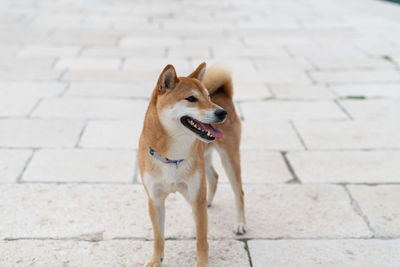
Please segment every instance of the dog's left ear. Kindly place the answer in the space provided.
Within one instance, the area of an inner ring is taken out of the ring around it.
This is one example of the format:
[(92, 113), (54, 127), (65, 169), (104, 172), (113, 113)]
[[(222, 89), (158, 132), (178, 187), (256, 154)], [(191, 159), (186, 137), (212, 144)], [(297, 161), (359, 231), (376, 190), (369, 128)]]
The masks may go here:
[(157, 84), (160, 91), (166, 90), (170, 90), (174, 88), (175, 88), (176, 84), (177, 84), (178, 80), (175, 69), (173, 66), (173, 65), (170, 64), (166, 66), (160, 75), (158, 80), (158, 84)]
[(196, 70), (191, 73), (188, 77), (197, 79), (201, 82), (202, 82), (206, 68), (206, 63), (204, 62), (200, 64), (196, 69)]

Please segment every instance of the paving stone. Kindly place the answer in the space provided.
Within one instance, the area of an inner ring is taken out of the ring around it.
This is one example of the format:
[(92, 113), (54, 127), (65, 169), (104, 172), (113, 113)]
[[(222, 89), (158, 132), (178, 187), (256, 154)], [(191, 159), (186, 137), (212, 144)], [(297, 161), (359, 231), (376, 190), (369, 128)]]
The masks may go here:
[(330, 91), (327, 87), (320, 85), (306, 85), (308, 86), (302, 85), (272, 85), (269, 87), (276, 99), (294, 99), (298, 100), (319, 99), (331, 99), (335, 97)]
[(80, 147), (97, 148), (132, 148), (137, 149), (140, 135), (143, 125), (144, 115), (143, 118), (137, 120), (123, 121), (89, 121), (84, 132), (80, 142)]
[(283, 48), (261, 47), (241, 47), (226, 49), (226, 47), (219, 48), (214, 48), (213, 51), (217, 58), (236, 58), (240, 57), (255, 58), (289, 58), (290, 56)]
[[(152, 241), (124, 240), (117, 240), (97, 242), (73, 241), (47, 240), (18, 240), (16, 241), (0, 241), (0, 265), (25, 266), (33, 263), (38, 266), (53, 266), (55, 267), (67, 265), (73, 267), (87, 266), (92, 265), (99, 266), (123, 266), (142, 267), (151, 258), (153, 245)], [(215, 241), (210, 239), (209, 244), (209, 258), (211, 266), (217, 266), (226, 267), (235, 266), (239, 267), (250, 266), (247, 254), (244, 248), (244, 243), (239, 241), (227, 240)], [(166, 241), (163, 266), (195, 266), (196, 253), (194, 240), (187, 241)]]
[(256, 64), (258, 69), (261, 70), (268, 70), (281, 69), (286, 70), (290, 69), (299, 70), (308, 69), (312, 69), (314, 68), (312, 64), (308, 61), (304, 59), (254, 59), (255, 64)]
[(23, 116), (27, 116), (38, 102), (39, 99), (34, 97), (29, 97), (7, 96), (3, 96), (0, 100), (0, 117)]
[(83, 120), (66, 120), (62, 119), (54, 120), (42, 120), (20, 119), (9, 119), (5, 120), (0, 120), (0, 147), (20, 147), (27, 148), (50, 147), (73, 147), (78, 140), (79, 135), (83, 128), (84, 124)]
[[(142, 185), (99, 185), (81, 184), (77, 185), (27, 184), (12, 185), (2, 184), (0, 188), (4, 194), (0, 194), (0, 216), (5, 219), (0, 220), (0, 239), (13, 239), (22, 237), (37, 238), (57, 238), (86, 237), (92, 233), (103, 233), (103, 240), (120, 237), (152, 238), (151, 224), (147, 212), (147, 199)], [(371, 237), (371, 234), (363, 220), (353, 209), (348, 196), (342, 187), (330, 185), (288, 185), (282, 186), (248, 185), (244, 188), (246, 200), (248, 231), (244, 238), (349, 238)], [(209, 210), (209, 239), (227, 239), (236, 238), (233, 232), (235, 214), (233, 196), (230, 186), (220, 185), (213, 205)], [(171, 194), (166, 203), (166, 237), (175, 239), (190, 238), (194, 237), (194, 224), (190, 206), (185, 201), (181, 195)]]
[(159, 76), (159, 72), (146, 72), (130, 71), (126, 71), (96, 70), (98, 71), (92, 70), (72, 70), (67, 72), (62, 76), (63, 80), (70, 81), (75, 81), (104, 82), (115, 82), (119, 83), (123, 82), (127, 82), (146, 83), (153, 80), (155, 84)]
[(361, 58), (355, 58), (357, 59), (351, 58), (351, 59), (344, 57), (340, 57), (342, 58), (328, 59), (314, 58), (310, 60), (320, 69), (337, 69), (341, 70), (346, 69), (380, 69), (384, 68), (389, 69), (394, 69), (395, 65), (389, 61), (381, 58), (367, 58), (369, 59)]
[(108, 59), (110, 58), (62, 58), (56, 63), (55, 68), (57, 69), (61, 69), (84, 70), (117, 70), (121, 64), (121, 60), (116, 58)]
[(81, 54), (82, 57), (103, 57), (101, 58), (108, 57), (144, 57), (148, 59), (157, 59), (162, 57), (166, 55), (165, 49), (155, 49), (151, 47), (141, 47), (135, 48), (119, 47), (97, 46), (95, 47), (88, 47), (84, 49)]
[(103, 82), (73, 82), (68, 88), (67, 92), (64, 94), (67, 96), (73, 96), (96, 97), (111, 97), (134, 98), (150, 98), (153, 90), (157, 82), (147, 83), (125, 83)]
[(255, 72), (249, 71), (250, 72), (237, 73), (234, 78), (236, 82), (243, 83), (258, 83), (281, 84), (311, 84), (311, 81), (304, 71), (292, 70), (281, 70), (272, 70)]
[(26, 82), (20, 81), (10, 81), (8, 82), (0, 82), (0, 94), (1, 98), (5, 97), (10, 96), (17, 98), (21, 98), (21, 95), (25, 97), (32, 97), (30, 96), (39, 97), (46, 97), (59, 95), (66, 87), (67, 85), (62, 83), (54, 82), (34, 82), (24, 81)]
[(44, 45), (26, 45), (17, 55), (17, 56), (24, 57), (28, 57), (49, 56), (57, 57), (62, 56), (76, 56), (80, 49), (81, 49), (80, 46), (66, 46)]
[(270, 91), (265, 84), (251, 84), (236, 83), (234, 89), (234, 100), (242, 101), (243, 100), (262, 100), (267, 99), (272, 97), (272, 95)]
[(45, 118), (93, 118), (124, 119), (128, 118), (131, 119), (144, 117), (148, 101), (140, 100), (112, 99), (99, 99), (77, 98), (49, 98), (42, 101), (37, 109), (33, 112), (33, 116)]
[(381, 84), (367, 84), (359, 85), (355, 84), (343, 85), (339, 85), (331, 86), (332, 90), (338, 95), (342, 97), (363, 97), (372, 98), (379, 97), (396, 98), (396, 99), (400, 98), (400, 83), (383, 83)]
[(48, 69), (42, 69), (36, 70), (38, 69), (28, 71), (23, 69), (18, 70), (8, 71), (4, 70), (0, 70), (0, 81), (53, 81), (57, 80), (60, 76), (62, 71), (58, 70)]
[(400, 132), (400, 124), (392, 122), (373, 122), (347, 121), (349, 122), (339, 121), (323, 122), (295, 122), (295, 125), (298, 130), (308, 149), (394, 149), (400, 147), (400, 141), (396, 133)]
[(31, 71), (39, 69), (48, 69), (52, 67), (56, 59), (52, 58), (39, 58), (35, 57), (17, 58), (12, 57), (11, 59), (2, 58), (0, 64), (0, 69), (7, 70), (22, 70)]
[(393, 70), (375, 70), (371, 71), (371, 70), (346, 71), (342, 71), (336, 70), (338, 71), (310, 71), (310, 75), (319, 83), (354, 83), (359, 82), (357, 83), (390, 82), (400, 82), (400, 73)]
[[(285, 183), (293, 179), (293, 178), (287, 167), (281, 154), (277, 152), (249, 151), (241, 151), (241, 158), (242, 180), (243, 184), (263, 183), (268, 184)], [(226, 183), (230, 182), (224, 170), (220, 159), (217, 153), (213, 153), (213, 164), (219, 176), (219, 181)]]
[(333, 101), (312, 101), (308, 102), (298, 101), (269, 101), (265, 102), (250, 102), (241, 104), (241, 110), (243, 113), (246, 121), (259, 121), (282, 120), (305, 120), (336, 119), (347, 119), (347, 117)]
[(400, 235), (400, 208), (398, 204), (400, 195), (400, 186), (396, 185), (380, 185), (376, 186), (348, 186), (351, 194), (358, 204), (362, 212), (367, 218), (376, 235), (380, 237), (394, 237), (398, 238)]
[(35, 153), (22, 178), (22, 181), (60, 182), (124, 182), (128, 183), (132, 181), (136, 162), (134, 151), (96, 150), (85, 150), (81, 149), (59, 150), (40, 150)]
[(121, 39), (119, 43), (121, 47), (154, 47), (172, 47), (181, 46), (183, 41), (179, 38), (173, 37), (163, 37), (141, 36), (129, 36)]
[(382, 121), (387, 120), (396, 120), (399, 118), (400, 110), (400, 101), (392, 100), (359, 100), (344, 100), (340, 101), (341, 104), (354, 119)]
[(247, 121), (242, 123), (242, 141), (241, 145), (242, 149), (247, 150), (279, 150), (283, 151), (290, 150), (302, 150), (304, 149), (292, 126), (287, 122), (279, 121), (263, 122)]
[(341, 266), (345, 267), (362, 266), (383, 266), (394, 267), (400, 264), (399, 248), (400, 244), (400, 240), (356, 240), (351, 240), (252, 240), (248, 241), (252, 262), (254, 267), (271, 266), (280, 267), (311, 266)]
[(18, 177), (21, 173), (32, 152), (28, 150), (20, 150), (0, 149), (0, 183), (11, 183), (16, 182)]
[(178, 76), (187, 76), (190, 72), (195, 70), (190, 68), (189, 61), (182, 59), (168, 59), (162, 58), (158, 59), (138, 58), (129, 58), (124, 62), (123, 66), (123, 70), (134, 71), (155, 71), (161, 73), (165, 66), (172, 64), (175, 68), (177, 72)]
[[(333, 59), (341, 58), (345, 58), (353, 60), (353, 58), (357, 59), (361, 58), (366, 58), (366, 54), (360, 50), (356, 48), (346, 45), (328, 45), (324, 46), (318, 45), (309, 45), (298, 45), (296, 46), (290, 45), (286, 48), (296, 57), (310, 57), (312, 61), (316, 58), (335, 58)], [(322, 34), (328, 34), (328, 31)]]
[(296, 174), (303, 183), (381, 183), (400, 182), (400, 173), (397, 173), (397, 168), (400, 164), (400, 152), (396, 151), (326, 151), (322, 152), (316, 151), (308, 151), (306, 152), (292, 152), (288, 153), (288, 158)]

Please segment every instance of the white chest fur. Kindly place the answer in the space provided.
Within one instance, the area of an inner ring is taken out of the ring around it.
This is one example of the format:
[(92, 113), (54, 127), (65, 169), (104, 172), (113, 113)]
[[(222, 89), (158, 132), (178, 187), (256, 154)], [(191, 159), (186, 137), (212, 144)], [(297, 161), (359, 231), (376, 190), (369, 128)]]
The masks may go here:
[(177, 165), (165, 163), (153, 158), (151, 159), (156, 166), (161, 172), (145, 172), (144, 175), (143, 180), (146, 187), (152, 200), (156, 202), (162, 201), (170, 193), (180, 192), (189, 203), (193, 203), (197, 195), (201, 177), (200, 170), (193, 171), (193, 159), (190, 158), (186, 159)]

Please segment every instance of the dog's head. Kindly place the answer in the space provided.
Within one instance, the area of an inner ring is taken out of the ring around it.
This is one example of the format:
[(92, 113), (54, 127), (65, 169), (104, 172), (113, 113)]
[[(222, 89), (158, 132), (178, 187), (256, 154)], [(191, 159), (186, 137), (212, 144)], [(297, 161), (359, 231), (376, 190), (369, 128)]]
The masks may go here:
[(223, 133), (211, 125), (224, 122), (227, 115), (226, 111), (211, 101), (208, 90), (201, 84), (206, 68), (206, 64), (202, 62), (193, 73), (186, 77), (177, 77), (175, 69), (172, 65), (167, 65), (162, 72), (159, 77), (156, 89), (157, 99), (156, 105), (160, 120), (169, 133), (175, 137), (189, 134), (194, 136), (204, 142), (210, 142), (223, 137)]

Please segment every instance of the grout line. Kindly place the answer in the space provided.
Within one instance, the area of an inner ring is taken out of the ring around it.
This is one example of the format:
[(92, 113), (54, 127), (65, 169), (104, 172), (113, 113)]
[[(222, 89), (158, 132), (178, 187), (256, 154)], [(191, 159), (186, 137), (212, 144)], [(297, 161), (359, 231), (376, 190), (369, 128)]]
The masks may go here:
[(285, 183), (296, 184), (301, 184), (301, 180), (298, 177), (293, 167), (287, 157), (287, 151), (281, 151), (281, 154), (287, 167), (289, 171), (293, 178)]
[(307, 152), (308, 149), (303, 139), (295, 125), (293, 121), (291, 119), (289, 122), (290, 125), (294, 131), (296, 135), (299, 139), (302, 145)]
[(26, 117), (29, 118), (31, 117), (33, 112), (37, 109), (41, 102), (42, 102), (43, 98), (39, 98), (38, 100), (32, 108), (28, 113)]
[(342, 111), (350, 120), (354, 120), (354, 119), (346, 109), (342, 106), (338, 100), (339, 99), (334, 99), (333, 102), (336, 103), (336, 104)]
[(250, 267), (253, 267), (253, 264), (250, 251), (248, 244), (248, 240), (243, 240), (244, 246), (244, 248), (247, 253), (249, 264)]
[(35, 153), (36, 153), (37, 149), (34, 149), (29, 157), (26, 162), (23, 168), (18, 176), (16, 180), (16, 183), (23, 183), (22, 178), (28, 166), (32, 160)]
[(365, 215), (364, 214), (358, 203), (353, 197), (350, 192), (347, 186), (343, 186), (344, 191), (345, 191), (349, 198), (351, 205), (356, 213), (357, 214), (360, 216), (367, 226), (371, 233), (372, 233), (373, 237), (377, 237), (377, 235), (374, 230), (370, 223), (370, 222), (367, 216)]
[(77, 142), (75, 144), (74, 148), (80, 148), (80, 143), (83, 135), (88, 125), (88, 120), (85, 120), (85, 122), (78, 136)]

